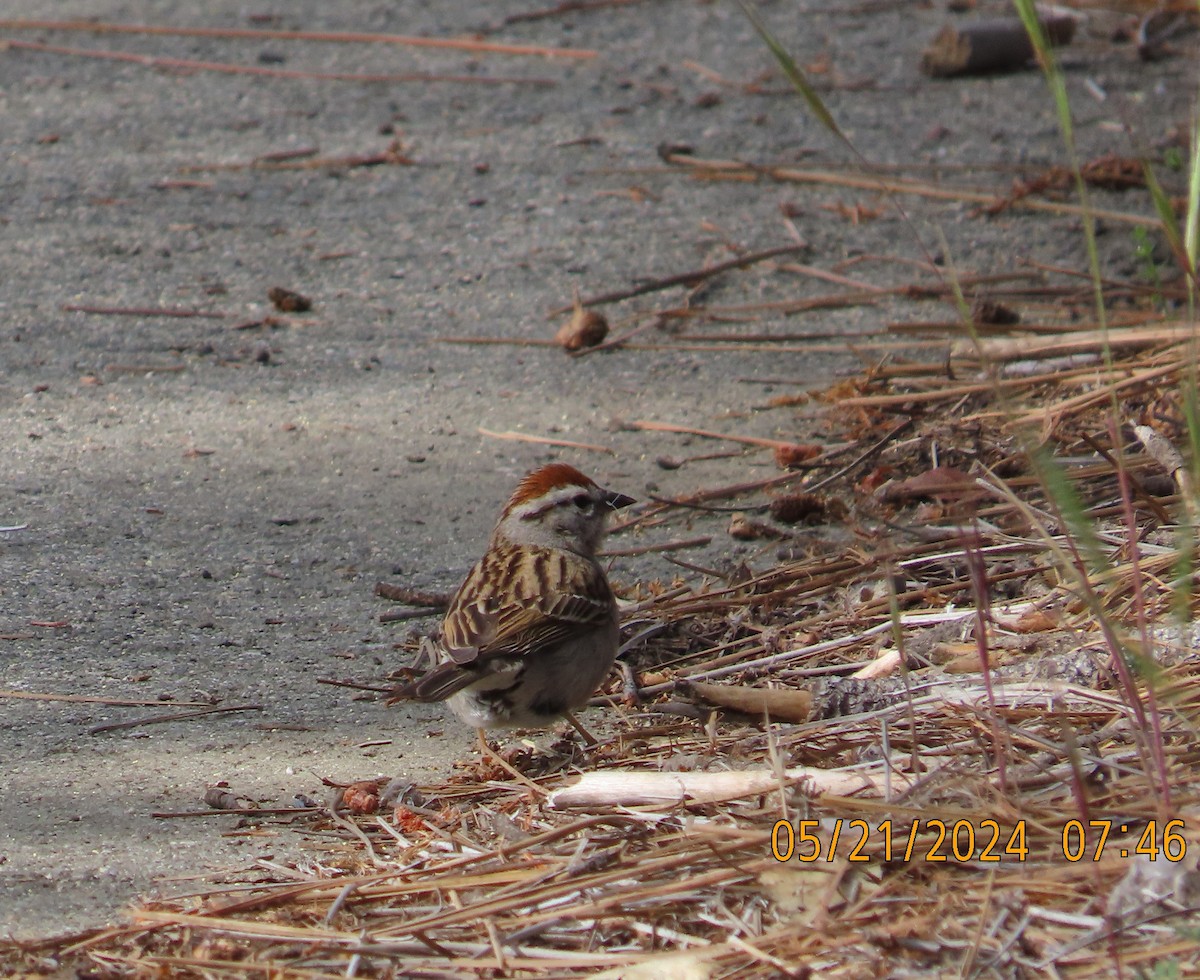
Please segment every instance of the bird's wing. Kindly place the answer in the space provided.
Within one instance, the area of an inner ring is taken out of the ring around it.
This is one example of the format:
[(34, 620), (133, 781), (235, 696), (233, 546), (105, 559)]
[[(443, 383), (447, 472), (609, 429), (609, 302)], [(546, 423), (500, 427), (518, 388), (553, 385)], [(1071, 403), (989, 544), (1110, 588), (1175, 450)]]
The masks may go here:
[(596, 562), (568, 552), (548, 549), (527, 548), (507, 551), (491, 550), (473, 568), (456, 593), (443, 622), (441, 646), (447, 659), (418, 679), (393, 691), (390, 702), (408, 699), (440, 702), (489, 675), (520, 674), (519, 659), (530, 651), (552, 645), (603, 624), (611, 615), (615, 601), (604, 574)]
[(560, 550), (525, 548), (519, 550), (489, 551), (473, 569), (456, 594), (443, 623), (443, 647), (453, 662), (460, 665), (479, 664), (496, 657), (520, 656), (530, 650), (545, 647), (601, 624), (612, 614), (613, 598), (603, 572), (593, 560)]

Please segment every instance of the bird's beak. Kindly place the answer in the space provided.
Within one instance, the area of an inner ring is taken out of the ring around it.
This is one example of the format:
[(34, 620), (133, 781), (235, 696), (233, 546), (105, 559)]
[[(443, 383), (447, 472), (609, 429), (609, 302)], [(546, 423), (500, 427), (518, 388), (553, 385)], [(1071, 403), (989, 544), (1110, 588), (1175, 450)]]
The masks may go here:
[(636, 502), (634, 498), (618, 492), (609, 491), (605, 491), (604, 502), (613, 509), (619, 509), (630, 505)]

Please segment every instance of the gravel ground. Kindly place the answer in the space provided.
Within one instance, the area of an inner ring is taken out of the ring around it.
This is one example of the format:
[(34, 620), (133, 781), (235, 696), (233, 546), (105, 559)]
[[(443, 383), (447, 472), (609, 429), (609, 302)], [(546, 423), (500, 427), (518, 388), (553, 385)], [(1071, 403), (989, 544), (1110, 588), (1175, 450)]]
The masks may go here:
[[(859, 256), (890, 256), (844, 268), (879, 285), (910, 281), (923, 247), (974, 273), (1011, 271), (1022, 258), (1085, 267), (1077, 218), (1016, 212), (982, 220), (963, 203), (906, 197), (907, 222), (875, 194), (833, 186), (691, 180), (658, 157), (661, 143), (688, 143), (696, 154), (844, 171), (853, 161), (789, 93), (736, 3), (651, 1), (501, 25), (536, 4), (416, 2), (334, 5), (28, 0), (3, 13), (107, 22), (458, 35), (489, 27), (488, 40), (596, 50), (588, 60), (295, 40), (128, 35), (0, 28), (0, 488), (0, 539), (0, 893), (0, 935), (34, 937), (114, 921), (135, 896), (186, 891), (202, 873), (297, 855), (286, 837), (226, 836), (227, 819), (161, 819), (154, 812), (202, 809), (203, 790), (219, 780), (275, 806), (321, 792), (320, 779), (444, 775), (473, 740), (434, 705), (394, 708), (315, 681), (328, 675), (376, 682), (406, 660), (393, 646), (409, 628), (380, 625), (376, 580), (450, 590), (480, 550), (496, 510), (522, 472), (551, 458), (571, 461), (608, 485), (642, 498), (771, 475), (766, 453), (661, 470), (654, 459), (729, 448), (700, 440), (623, 430), (613, 419), (648, 419), (776, 438), (820, 436), (813, 410), (754, 412), (771, 395), (820, 384), (860, 366), (852, 339), (896, 319), (949, 319), (949, 307), (890, 304), (759, 320), (749, 330), (821, 331), (833, 338), (803, 353), (626, 350), (571, 360), (554, 348), (444, 344), (450, 336), (544, 339), (556, 328), (546, 312), (580, 293), (603, 292), (794, 241), (782, 210), (810, 248), (798, 260), (826, 269)], [(816, 82), (848, 135), (871, 161), (1004, 193), (1021, 165), (1061, 164), (1064, 156), (1043, 79), (1036, 72), (936, 83), (916, 71), (921, 48), (951, 13), (925, 5), (777, 4), (760, 10)], [(1131, 150), (1124, 122), (1150, 147), (1184, 119), (1195, 92), (1194, 52), (1147, 64), (1108, 38), (1116, 20), (1095, 15), (1065, 55), (1083, 155)], [(442, 73), (477, 76), (475, 82), (357, 82), (191, 71), (3, 45), (4, 40), (311, 72)], [(717, 305), (798, 298), (837, 288), (768, 262), (712, 280), (703, 300)], [(323, 159), (382, 153), (396, 139), (409, 164), (249, 168), (265, 155), (313, 147)], [(687, 557), (706, 565), (748, 554), (704, 515), (620, 545), (712, 532), (713, 544)], [(96, 726), (148, 718), (187, 700), (258, 709), (93, 733)], [(1136, 268), (1129, 227), (1105, 223), (1100, 241), (1112, 275)], [(310, 295), (314, 308), (261, 327), (273, 285)], [(611, 454), (494, 440), (479, 427), (603, 445)], [(618, 584), (677, 574), (660, 556), (614, 562)], [(91, 314), (68, 306), (190, 309), (224, 317)], [(613, 321), (684, 298), (677, 289), (611, 307)], [(163, 702), (144, 706), (12, 696), (17, 693)], [(1145, 200), (1101, 194), (1100, 205), (1145, 210)], [(482, 76), (540, 78), (552, 84), (483, 84)], [(764, 83), (755, 92), (711, 76)]]

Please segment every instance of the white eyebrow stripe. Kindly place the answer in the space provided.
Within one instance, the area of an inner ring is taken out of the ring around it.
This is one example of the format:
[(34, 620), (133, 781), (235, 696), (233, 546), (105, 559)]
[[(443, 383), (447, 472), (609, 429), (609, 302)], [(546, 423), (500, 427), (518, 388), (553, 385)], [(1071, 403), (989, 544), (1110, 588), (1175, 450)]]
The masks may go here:
[(590, 496), (588, 488), (580, 486), (565, 486), (554, 490), (549, 494), (535, 500), (519, 505), (511, 512), (521, 519), (529, 519), (537, 516), (565, 502), (569, 502), (582, 493)]

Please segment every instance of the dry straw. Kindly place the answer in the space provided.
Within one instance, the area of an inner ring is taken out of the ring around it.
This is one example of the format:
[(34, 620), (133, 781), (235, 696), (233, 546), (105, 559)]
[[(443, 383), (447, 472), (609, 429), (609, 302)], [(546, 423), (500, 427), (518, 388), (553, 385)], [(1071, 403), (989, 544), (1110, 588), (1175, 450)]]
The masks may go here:
[[(843, 538), (813, 531), (808, 554), (733, 580), (693, 579), (648, 595), (629, 613), (644, 705), (586, 758), (561, 745), (557, 771), (536, 775), (554, 755), (516, 755), (541, 793), (479, 763), (442, 783), (421, 787), (423, 802), (372, 815), (260, 819), (301, 833), (314, 850), (302, 867), (252, 866), (199, 893), (144, 904), (119, 928), (30, 947), (14, 957), (27, 968), (53, 959), (114, 976), (715, 976), (1001, 974), (1088, 976), (1169, 961), (1183, 974), (1200, 969), (1200, 945), (1182, 924), (1195, 900), (1197, 663), (1187, 629), (1136, 630), (1136, 613), (1160, 625), (1177, 596), (1174, 531), (1159, 520), (1177, 506), (1176, 472), (1146, 452), (1133, 434), (1104, 423), (1112, 390), (1131, 420), (1172, 446), (1185, 445), (1178, 390), (1191, 358), (1192, 332), (1163, 324), (1110, 331), (1108, 369), (1030, 373), (997, 390), (1007, 360), (1099, 353), (1105, 336), (1076, 329), (1042, 342), (995, 340), (950, 354), (943, 377), (893, 363), (886, 377), (863, 375), (832, 393), (848, 441), (875, 446), (827, 490), (856, 498)], [(1156, 690), (1162, 742), (1157, 753), (1144, 751), (1147, 733), (1115, 676), (1113, 646), (1065, 560), (1072, 531), (1023, 450), (1022, 425), (1039, 432), (1083, 504), (1104, 560), (1082, 569), (1109, 623), (1135, 658), (1137, 691)], [(714, 708), (688, 680), (747, 691), (808, 691), (812, 706), (808, 720), (783, 723)], [(762, 498), (761, 482), (737, 489), (740, 506)], [(1127, 514), (1133, 513), (1139, 547), (1131, 551)]]

